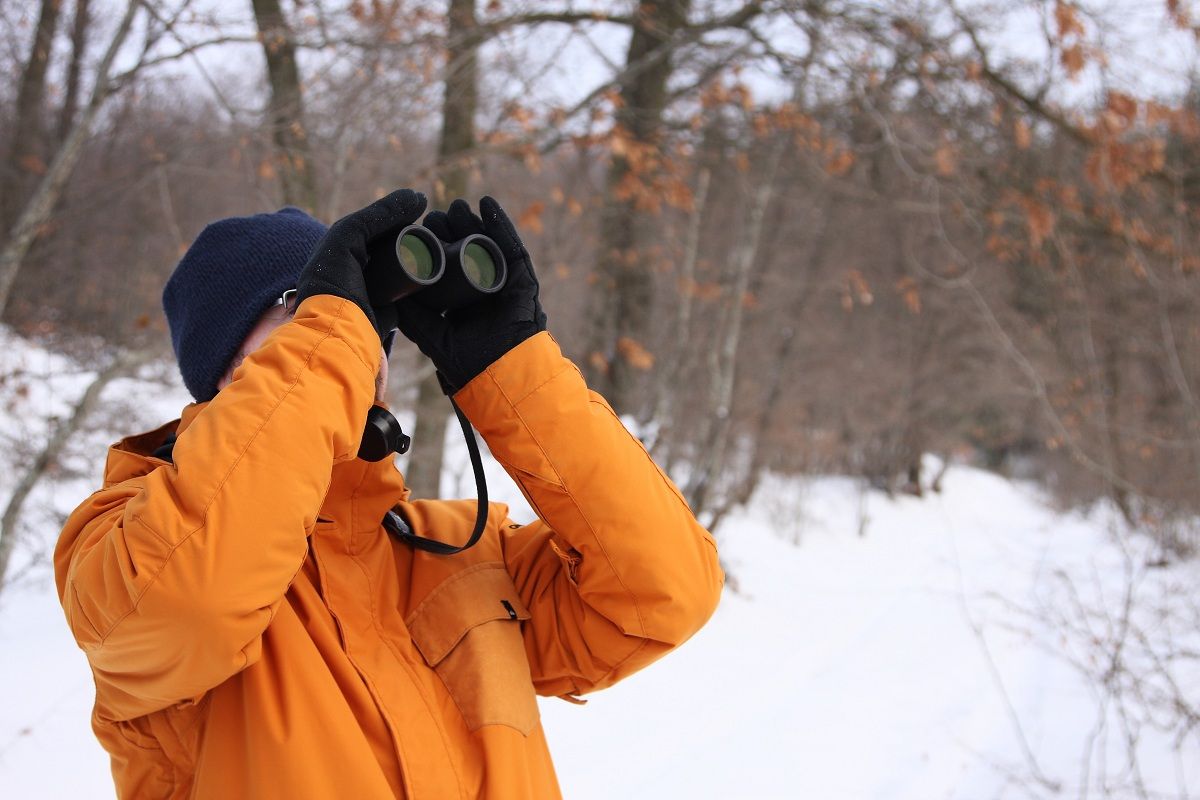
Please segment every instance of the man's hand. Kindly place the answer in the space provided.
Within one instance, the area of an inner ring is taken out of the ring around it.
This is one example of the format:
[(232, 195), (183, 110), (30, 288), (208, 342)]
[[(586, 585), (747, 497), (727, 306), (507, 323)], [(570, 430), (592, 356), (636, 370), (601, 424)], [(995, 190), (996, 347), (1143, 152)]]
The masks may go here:
[(302, 271), (297, 284), (297, 304), (313, 295), (328, 294), (348, 299), (360, 307), (380, 335), (381, 341), (396, 325), (394, 307), (373, 308), (369, 302), (363, 271), (366, 264), (369, 243), (382, 235), (395, 232), (419, 219), (426, 206), (426, 196), (405, 188), (394, 192), (362, 209), (346, 216), (334, 223), (317, 247)]
[(480, 216), (476, 216), (464, 200), (456, 199), (446, 212), (434, 211), (425, 216), (424, 225), (444, 242), (456, 242), (472, 234), (485, 234), (497, 243), (507, 262), (507, 281), (502, 290), (473, 305), (444, 314), (422, 304), (417, 293), (396, 303), (399, 330), (433, 361), (449, 391), (456, 392), (503, 355), (526, 339), (545, 329), (547, 318), (539, 301), (539, 285), (528, 253), (507, 214), (493, 198), (486, 196), (480, 201)]

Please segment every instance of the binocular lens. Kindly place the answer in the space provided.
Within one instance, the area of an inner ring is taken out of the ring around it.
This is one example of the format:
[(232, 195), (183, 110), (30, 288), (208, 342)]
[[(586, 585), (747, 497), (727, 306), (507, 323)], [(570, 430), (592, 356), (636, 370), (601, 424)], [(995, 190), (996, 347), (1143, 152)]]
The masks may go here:
[(406, 233), (401, 236), (397, 245), (397, 253), (402, 266), (407, 271), (414, 277), (425, 282), (434, 276), (435, 268), (435, 259), (427, 243), (418, 235), (411, 233)]
[(488, 290), (494, 288), (497, 282), (498, 272), (496, 263), (491, 253), (486, 248), (472, 241), (464, 248), (462, 260), (464, 273), (471, 282), (481, 289)]
[(396, 234), (378, 237), (368, 250), (368, 262), (364, 273), (370, 303), (374, 306), (382, 306), (419, 292), (422, 304), (444, 311), (461, 309), (501, 289), (506, 282), (507, 272), (503, 253), (491, 239), (481, 234), (473, 234), (457, 241), (444, 243), (432, 232), (420, 225), (410, 225)]

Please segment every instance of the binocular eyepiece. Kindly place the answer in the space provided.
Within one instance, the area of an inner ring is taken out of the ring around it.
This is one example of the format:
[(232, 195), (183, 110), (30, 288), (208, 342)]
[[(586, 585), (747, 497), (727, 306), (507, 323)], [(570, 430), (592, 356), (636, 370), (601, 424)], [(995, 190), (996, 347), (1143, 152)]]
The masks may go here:
[(409, 225), (394, 236), (384, 237), (369, 248), (367, 266), (365, 272), (369, 300), (372, 305), (385, 305), (417, 293), (422, 304), (441, 311), (459, 310), (503, 289), (507, 277), (506, 261), (498, 245), (486, 235), (474, 234), (456, 242), (445, 244), (428, 229), (420, 225)]

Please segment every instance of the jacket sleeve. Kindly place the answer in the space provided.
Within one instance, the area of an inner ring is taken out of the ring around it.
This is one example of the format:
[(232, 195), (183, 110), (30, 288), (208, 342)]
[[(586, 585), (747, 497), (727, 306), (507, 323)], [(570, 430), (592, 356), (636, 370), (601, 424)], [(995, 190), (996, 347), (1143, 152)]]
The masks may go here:
[(531, 616), (524, 626), (525, 644), (536, 689), (546, 695), (576, 694), (602, 688), (637, 670), (684, 642), (709, 619), (719, 600), (724, 580), (713, 537), (700, 526), (675, 486), (622, 424), (602, 396), (589, 390), (575, 365), (562, 356), (551, 335), (542, 332), (513, 349), (460, 391), (455, 398), (541, 518), (527, 526), (508, 525), (501, 530), (505, 563)]
[(329, 485), (334, 462), (354, 457), (373, 395), (380, 343), (369, 321), (353, 303), (329, 295), (306, 299), (292, 321), (278, 328), (236, 371), (234, 380), (200, 411), (176, 440), (172, 464), (97, 492), (70, 515), (55, 551), (56, 583), (71, 630), (90, 661), (97, 685), (97, 713), (106, 720), (128, 719), (198, 697), (259, 658), (262, 635), (307, 554), (307, 539)]

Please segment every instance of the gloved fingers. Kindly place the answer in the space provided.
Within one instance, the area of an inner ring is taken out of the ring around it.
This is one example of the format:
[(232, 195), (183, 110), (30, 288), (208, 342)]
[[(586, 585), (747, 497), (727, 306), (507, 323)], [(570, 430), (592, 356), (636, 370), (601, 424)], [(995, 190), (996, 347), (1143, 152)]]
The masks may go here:
[(508, 282), (503, 293), (508, 294), (515, 290), (524, 289), (531, 285), (536, 299), (539, 285), (529, 254), (509, 217), (497, 201), (492, 196), (485, 196), (479, 201), (485, 233), (499, 246), (505, 257), (509, 271)]
[(427, 203), (426, 196), (422, 193), (407, 189), (399, 189), (374, 202), (352, 215), (364, 240), (368, 241), (389, 231), (415, 222), (425, 210)]
[(457, 241), (474, 234), (484, 234), (485, 230), (481, 219), (473, 213), (468, 203), (460, 198), (452, 202), (447, 212), (447, 217), (452, 237), (451, 241)]
[(480, 202), (480, 208), (482, 219), (483, 232), (495, 241), (502, 251), (507, 259), (514, 260), (526, 255), (524, 245), (511, 220), (497, 201), (492, 196), (484, 196)]
[(439, 210), (428, 212), (422, 224), (442, 241), (448, 243), (453, 241), (449, 223), (446, 213)]

